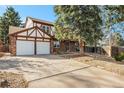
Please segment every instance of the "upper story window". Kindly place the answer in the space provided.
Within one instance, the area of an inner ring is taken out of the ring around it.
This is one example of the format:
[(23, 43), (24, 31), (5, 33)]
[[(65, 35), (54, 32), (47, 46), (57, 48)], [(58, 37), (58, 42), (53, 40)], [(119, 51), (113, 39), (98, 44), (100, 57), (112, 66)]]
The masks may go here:
[(50, 31), (50, 27), (48, 26), (43, 25), (41, 28), (45, 31), (48, 32)]
[(46, 29), (49, 34), (51, 34), (50, 31), (50, 27), (46, 26)]
[(43, 31), (45, 31), (45, 26), (42, 26)]
[(47, 25), (46, 28), (48, 32), (50, 29)]

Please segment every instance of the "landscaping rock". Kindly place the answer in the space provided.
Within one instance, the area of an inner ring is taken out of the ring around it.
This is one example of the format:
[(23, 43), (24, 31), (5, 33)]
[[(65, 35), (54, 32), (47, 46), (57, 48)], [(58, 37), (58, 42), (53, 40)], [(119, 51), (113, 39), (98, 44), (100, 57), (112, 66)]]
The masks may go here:
[(0, 72), (0, 87), (3, 88), (26, 88), (28, 85), (27, 81), (24, 79), (22, 74), (17, 74), (9, 72)]

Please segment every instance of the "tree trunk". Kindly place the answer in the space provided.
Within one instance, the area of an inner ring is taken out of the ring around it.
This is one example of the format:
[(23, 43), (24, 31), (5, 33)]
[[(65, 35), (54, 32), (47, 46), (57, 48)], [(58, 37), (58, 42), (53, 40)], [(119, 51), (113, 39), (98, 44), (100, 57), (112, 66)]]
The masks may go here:
[(94, 52), (97, 53), (97, 45), (95, 40), (94, 45)]
[(79, 40), (80, 53), (82, 55), (84, 55), (84, 44), (83, 40)]
[(111, 50), (112, 46), (112, 32), (110, 30), (109, 42), (109, 51), (108, 56), (111, 57), (111, 52), (112, 48)]
[(71, 52), (71, 47), (70, 49), (71, 45), (69, 40), (69, 52)]

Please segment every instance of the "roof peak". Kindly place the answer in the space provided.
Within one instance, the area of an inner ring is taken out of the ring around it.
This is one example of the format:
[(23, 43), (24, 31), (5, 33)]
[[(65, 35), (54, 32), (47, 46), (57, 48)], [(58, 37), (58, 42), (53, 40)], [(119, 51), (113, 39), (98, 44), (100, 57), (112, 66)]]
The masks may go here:
[(53, 25), (53, 22), (48, 21), (36, 18), (28, 16), (27, 18), (29, 18), (34, 21), (38, 22), (42, 22), (48, 24)]

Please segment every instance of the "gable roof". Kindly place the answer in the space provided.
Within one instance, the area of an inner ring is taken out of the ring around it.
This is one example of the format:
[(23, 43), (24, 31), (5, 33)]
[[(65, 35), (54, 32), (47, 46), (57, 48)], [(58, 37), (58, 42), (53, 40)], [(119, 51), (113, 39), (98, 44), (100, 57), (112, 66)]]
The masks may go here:
[[(55, 40), (57, 39), (53, 36), (44, 31), (40, 28), (37, 26), (36, 26), (29, 28), (21, 28), (21, 29), (18, 27), (16, 27), (10, 26), (9, 35), (12, 35), (24, 32), (28, 30), (35, 29), (36, 28), (40, 30), (51, 38)], [(14, 30), (14, 31), (13, 32), (13, 30)]]
[[(47, 25), (54, 26), (53, 22), (48, 21), (40, 19), (29, 17), (27, 17), (26, 20), (27, 23), (27, 19), (30, 18), (33, 22), (42, 23), (46, 24)], [(26, 23), (25, 22), (25, 24), (26, 24)]]
[(20, 30), (24, 30), (26, 28), (22, 28), (14, 26), (9, 26), (9, 35), (12, 34), (13, 34), (20, 31)]

